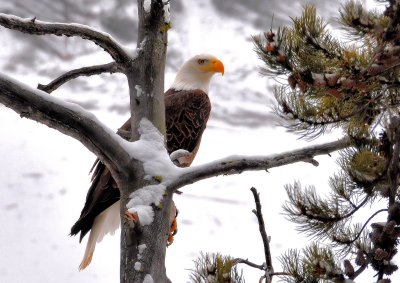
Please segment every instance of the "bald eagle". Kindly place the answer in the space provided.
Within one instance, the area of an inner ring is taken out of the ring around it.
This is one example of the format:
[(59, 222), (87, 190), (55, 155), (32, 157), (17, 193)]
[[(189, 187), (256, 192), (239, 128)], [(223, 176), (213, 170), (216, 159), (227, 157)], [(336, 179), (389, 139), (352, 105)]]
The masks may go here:
[[(175, 162), (178, 166), (185, 167), (190, 166), (199, 148), (202, 135), (205, 129), (211, 110), (211, 106), (208, 94), (209, 87), (212, 76), (217, 73), (224, 74), (224, 66), (222, 62), (212, 55), (202, 54), (193, 57), (184, 63), (179, 70), (174, 81), (171, 86), (165, 93), (166, 144), (169, 154), (181, 149), (186, 150), (188, 154), (180, 155)], [(110, 172), (98, 158), (93, 166), (92, 183), (87, 194), (86, 201), (80, 217), (71, 229), (71, 236), (80, 233), (80, 243), (86, 234), (90, 231), (84, 257), (79, 267), (81, 271), (90, 264), (96, 243), (101, 241), (105, 234), (109, 233), (113, 234), (120, 224), (120, 193), (116, 183), (112, 177)], [(130, 119), (124, 123), (117, 133), (126, 138), (131, 129)]]

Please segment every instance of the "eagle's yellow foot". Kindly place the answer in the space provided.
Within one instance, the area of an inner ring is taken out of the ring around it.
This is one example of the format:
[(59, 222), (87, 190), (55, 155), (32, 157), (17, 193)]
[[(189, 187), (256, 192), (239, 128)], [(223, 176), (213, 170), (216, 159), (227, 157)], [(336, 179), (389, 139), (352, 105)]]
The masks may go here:
[(133, 221), (135, 223), (136, 223), (140, 220), (139, 219), (137, 212), (132, 213), (127, 210), (125, 213), (124, 218), (128, 220)]
[(172, 222), (169, 233), (169, 236), (167, 240), (167, 246), (169, 246), (173, 243), (174, 239), (174, 237), (177, 233), (178, 229), (177, 230), (177, 225), (176, 216)]

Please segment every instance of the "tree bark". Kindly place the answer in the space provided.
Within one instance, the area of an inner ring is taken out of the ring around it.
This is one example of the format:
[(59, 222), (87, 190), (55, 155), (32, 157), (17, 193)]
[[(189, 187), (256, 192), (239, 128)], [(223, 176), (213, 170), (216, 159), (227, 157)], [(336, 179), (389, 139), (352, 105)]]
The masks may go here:
[[(167, 42), (167, 34), (164, 30), (163, 4), (162, 0), (152, 0), (150, 11), (146, 11), (143, 6), (143, 0), (138, 0), (139, 26), (139, 33), (137, 46), (139, 55), (136, 64), (127, 66), (126, 71), (130, 95), (132, 142), (140, 138), (138, 130), (140, 121), (145, 118), (151, 121), (161, 133), (165, 134), (164, 78), (165, 61)], [(119, 184), (121, 195), (121, 263), (120, 270), (121, 282), (143, 282), (144, 277), (149, 273), (155, 282), (170, 282), (166, 276), (165, 261), (166, 246), (170, 222), (170, 214), (173, 203), (171, 194), (167, 194), (164, 198), (160, 209), (154, 209), (155, 214), (153, 223), (136, 229), (124, 217), (127, 202), (130, 200), (129, 195), (134, 191), (148, 184), (144, 181), (144, 172), (141, 164), (134, 164), (129, 182), (125, 184)], [(139, 255), (138, 245), (146, 245), (144, 251)], [(139, 261), (142, 270), (138, 272), (134, 267)]]

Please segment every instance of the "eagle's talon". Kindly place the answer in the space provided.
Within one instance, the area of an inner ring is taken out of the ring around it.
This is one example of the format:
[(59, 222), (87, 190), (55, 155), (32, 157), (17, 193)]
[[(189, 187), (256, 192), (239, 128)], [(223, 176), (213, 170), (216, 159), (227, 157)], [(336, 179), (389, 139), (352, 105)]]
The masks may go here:
[(138, 212), (129, 212), (128, 209), (125, 213), (124, 218), (128, 220), (133, 221), (135, 223), (137, 223), (139, 221), (139, 217), (137, 213)]
[(123, 138), (127, 140), (130, 140), (131, 136), (131, 131), (128, 131), (121, 128), (120, 127), (117, 131), (117, 134), (121, 136)]
[(188, 160), (192, 160), (194, 156), (193, 153), (183, 149), (178, 149), (170, 154), (170, 160), (177, 166), (181, 167), (188, 163)]
[(167, 240), (167, 247), (169, 247), (174, 241), (174, 236), (170, 234)]
[(174, 237), (177, 233), (178, 231), (177, 226), (177, 222), (176, 220), (177, 212), (176, 215), (171, 224), (171, 225), (168, 238), (167, 241), (167, 246), (170, 246), (174, 241)]

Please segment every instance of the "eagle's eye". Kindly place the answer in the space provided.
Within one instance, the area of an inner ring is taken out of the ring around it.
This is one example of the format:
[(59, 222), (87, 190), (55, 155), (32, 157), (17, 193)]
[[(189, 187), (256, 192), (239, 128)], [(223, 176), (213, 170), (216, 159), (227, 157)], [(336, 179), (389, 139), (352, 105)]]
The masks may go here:
[(198, 62), (199, 65), (201, 65), (205, 63), (207, 61), (204, 59), (199, 59)]

